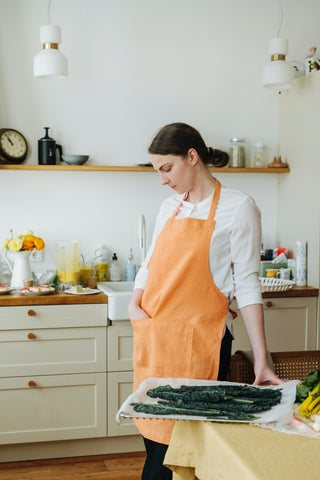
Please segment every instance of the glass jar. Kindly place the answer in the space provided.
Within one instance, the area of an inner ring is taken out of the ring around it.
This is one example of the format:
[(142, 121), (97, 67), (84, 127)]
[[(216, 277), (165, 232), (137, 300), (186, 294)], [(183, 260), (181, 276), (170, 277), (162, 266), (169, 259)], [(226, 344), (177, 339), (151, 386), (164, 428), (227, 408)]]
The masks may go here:
[(231, 138), (230, 141), (229, 162), (229, 167), (245, 167), (245, 139), (241, 138)]
[(264, 145), (261, 143), (256, 143), (254, 144), (253, 161), (253, 167), (260, 168), (262, 168), (264, 165)]

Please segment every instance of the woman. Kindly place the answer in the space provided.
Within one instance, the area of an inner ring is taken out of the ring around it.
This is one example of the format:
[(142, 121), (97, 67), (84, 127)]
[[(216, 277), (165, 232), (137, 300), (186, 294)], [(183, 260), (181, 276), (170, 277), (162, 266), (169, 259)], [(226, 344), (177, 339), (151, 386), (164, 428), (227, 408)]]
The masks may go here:
[[(128, 311), (134, 331), (134, 389), (138, 388), (141, 381), (149, 377), (214, 379), (225, 380), (230, 361), (232, 337), (232, 316), (228, 306), (235, 294), (247, 330), (254, 357), (255, 385), (267, 381), (273, 384), (283, 383), (269, 368), (267, 361), (263, 314), (259, 278), (261, 232), (260, 213), (253, 199), (238, 191), (223, 187), (211, 174), (208, 165), (223, 166), (228, 162), (228, 154), (207, 147), (199, 132), (192, 127), (182, 123), (174, 123), (161, 128), (148, 149), (154, 169), (159, 172), (161, 182), (174, 190), (175, 194), (164, 201), (157, 217), (152, 243), (145, 261), (138, 273)], [(135, 419), (136, 423), (145, 441), (147, 457), (142, 480), (171, 479), (171, 471), (162, 464), (174, 423), (170, 420)]]

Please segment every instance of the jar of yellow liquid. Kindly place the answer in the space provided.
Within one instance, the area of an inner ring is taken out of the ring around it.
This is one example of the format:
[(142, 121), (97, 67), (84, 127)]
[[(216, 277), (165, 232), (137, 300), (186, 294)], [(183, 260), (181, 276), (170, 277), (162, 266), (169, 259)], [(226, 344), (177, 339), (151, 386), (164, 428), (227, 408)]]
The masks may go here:
[(90, 262), (86, 262), (80, 266), (80, 282), (82, 286), (87, 286), (87, 278), (93, 276), (93, 270), (94, 270), (93, 266)]
[(65, 285), (66, 287), (70, 285), (78, 284), (80, 280), (80, 260), (79, 241), (70, 241), (64, 240), (62, 241), (58, 241), (56, 247), (57, 271), (59, 282), (61, 286)]

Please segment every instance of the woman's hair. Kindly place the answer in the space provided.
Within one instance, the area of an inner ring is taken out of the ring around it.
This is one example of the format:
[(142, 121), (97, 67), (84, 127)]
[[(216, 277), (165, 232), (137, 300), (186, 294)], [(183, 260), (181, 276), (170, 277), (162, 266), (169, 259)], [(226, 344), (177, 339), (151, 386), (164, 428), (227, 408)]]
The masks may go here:
[(161, 128), (154, 138), (149, 147), (148, 152), (152, 154), (169, 155), (167, 154), (177, 155), (183, 157), (187, 156), (189, 149), (194, 148), (197, 152), (200, 158), (205, 165), (211, 165), (215, 167), (222, 167), (226, 166), (229, 160), (228, 153), (215, 149), (211, 147), (207, 147), (199, 132), (194, 128), (184, 123), (175, 123), (169, 124)]

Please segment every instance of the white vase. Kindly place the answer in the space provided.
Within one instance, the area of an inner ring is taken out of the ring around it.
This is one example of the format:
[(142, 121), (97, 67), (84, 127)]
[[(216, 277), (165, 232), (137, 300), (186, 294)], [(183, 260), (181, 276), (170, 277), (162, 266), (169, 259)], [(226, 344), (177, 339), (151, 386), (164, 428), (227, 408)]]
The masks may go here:
[[(33, 278), (30, 263), (30, 257), (31, 251), (25, 250), (27, 251), (11, 252), (6, 253), (6, 258), (11, 271), (12, 271), (12, 275), (10, 287), (18, 289), (24, 287), (24, 280), (30, 280)], [(7, 257), (8, 253), (9, 253), (13, 260), (13, 266)]]

